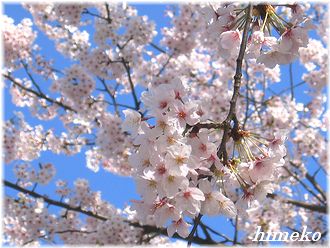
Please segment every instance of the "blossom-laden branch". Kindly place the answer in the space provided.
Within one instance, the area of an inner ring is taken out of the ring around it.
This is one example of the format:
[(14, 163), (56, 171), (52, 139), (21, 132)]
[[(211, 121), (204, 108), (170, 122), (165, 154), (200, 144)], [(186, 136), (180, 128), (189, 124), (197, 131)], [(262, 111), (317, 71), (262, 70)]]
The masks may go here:
[(28, 88), (24, 86), (20, 83), (16, 81), (13, 77), (7, 74), (3, 74), (4, 77), (9, 80), (16, 86), (25, 91), (31, 93), (36, 96), (49, 102), (53, 104), (55, 104), (61, 107), (66, 110), (69, 110), (76, 113), (77, 111), (75, 110), (71, 107), (59, 101), (53, 99), (49, 97), (43, 93), (39, 90), (38, 92), (32, 89)]
[(288, 199), (275, 194), (268, 194), (267, 196), (268, 198), (278, 200), (284, 203), (286, 203), (302, 208), (316, 212), (324, 214), (327, 214), (327, 206), (322, 206), (314, 204), (311, 204), (304, 202), (296, 200)]
[[(5, 186), (13, 189), (37, 199), (43, 199), (43, 201), (51, 205), (63, 208), (68, 211), (72, 211), (80, 213), (90, 217), (92, 217), (102, 221), (106, 221), (109, 219), (105, 216), (100, 215), (95, 212), (86, 210), (85, 210), (80, 207), (73, 207), (68, 204), (61, 201), (54, 200), (44, 195), (42, 195), (32, 190), (29, 190), (6, 180), (2, 180)], [(317, 205), (313, 205), (280, 197), (274, 194), (269, 194), (268, 197), (274, 199), (276, 198), (281, 200), (283, 202), (307, 209), (313, 211), (323, 213), (327, 213), (326, 207), (322, 207)], [(218, 244), (211, 237), (207, 231), (207, 238), (202, 238), (191, 235), (187, 238), (183, 238), (176, 234), (172, 237), (177, 239), (187, 240), (189, 245), (192, 243), (199, 244)], [(132, 226), (143, 229), (143, 234), (149, 234), (156, 233), (161, 234), (167, 236), (167, 232), (165, 228), (158, 228), (154, 226), (146, 225), (142, 225), (136, 222), (127, 221)], [(200, 222), (202, 215), (198, 215), (199, 223), (204, 231), (209, 230), (214, 233), (223, 238), (225, 240), (218, 243), (230, 242), (238, 243), (235, 238), (233, 240), (222, 234), (205, 225), (204, 223)], [(74, 232), (80, 232), (80, 230), (68, 230), (64, 231), (58, 231), (55, 233)], [(196, 231), (198, 225), (194, 225), (195, 231)]]
[[(107, 221), (108, 217), (100, 215), (95, 212), (82, 209), (80, 206), (76, 207), (71, 206), (68, 204), (61, 201), (54, 200), (44, 195), (39, 194), (33, 190), (29, 190), (6, 180), (3, 180), (3, 183), (5, 186), (30, 196), (37, 199), (41, 199), (50, 205), (56, 206), (67, 210), (68, 211), (72, 211), (83, 214), (90, 217), (95, 218), (102, 221)], [(148, 225), (142, 225), (139, 223), (127, 220), (126, 220), (132, 227), (141, 228), (144, 234), (159, 234), (163, 235), (168, 236), (166, 228), (159, 228), (154, 226)], [(213, 240), (210, 236), (208, 238), (194, 237), (192, 236), (186, 239), (176, 234), (172, 237), (179, 239), (186, 240), (192, 243), (203, 245), (204, 244), (217, 244), (217, 242)], [(62, 233), (71, 232), (94, 233), (94, 231), (86, 232), (79, 230), (67, 230), (61, 231), (54, 232), (59, 234)], [(220, 236), (224, 237), (226, 243), (230, 241), (229, 238), (219, 233), (216, 233)], [(209, 229), (213, 232), (216, 232), (204, 224), (203, 225), (204, 229)], [(34, 240), (27, 242), (28, 243), (34, 242)], [(43, 238), (44, 236), (38, 237)]]
[(134, 99), (135, 107), (135, 108), (138, 112), (140, 108), (140, 103), (137, 96), (135, 89), (135, 88), (131, 75), (131, 71), (130, 67), (129, 62), (127, 62), (123, 57), (122, 59), (122, 63), (126, 71), (128, 79), (132, 93), (133, 99)]
[[(236, 72), (234, 78), (234, 89), (232, 97), (230, 101), (230, 107), (229, 112), (225, 120), (221, 126), (224, 126), (223, 136), (217, 154), (220, 159), (223, 159), (223, 163), (227, 165), (228, 157), (226, 147), (226, 143), (227, 143), (230, 130), (230, 122), (233, 120), (235, 122), (233, 132), (237, 131), (239, 126), (238, 121), (236, 115), (236, 105), (239, 94), (240, 86), (241, 86), (242, 68), (243, 60), (247, 44), (251, 21), (252, 21), (252, 13), (253, 5), (249, 4), (246, 11), (246, 22), (244, 28), (243, 35), (238, 57), (236, 61)], [(188, 237), (188, 240), (192, 238), (196, 231), (202, 217), (200, 213), (194, 221), (194, 225)], [(238, 237), (235, 235), (235, 243)], [(188, 241), (188, 247), (192, 244)], [(196, 128), (199, 130), (199, 127)]]
[[(319, 196), (311, 190), (309, 186), (304, 183), (301, 179), (287, 168), (285, 166), (286, 171), (296, 180), (310, 193), (323, 204), (326, 205), (327, 205), (327, 199), (326, 194), (319, 184), (317, 182), (315, 178), (316, 174), (312, 175), (311, 175), (307, 172), (305, 172), (304, 176), (308, 181), (321, 196), (322, 198), (321, 200)], [(299, 168), (297, 164), (296, 164), (292, 161), (290, 161), (290, 165), (291, 165), (296, 168)]]
[(230, 101), (230, 108), (227, 116), (224, 122), (224, 130), (222, 139), (217, 154), (220, 159), (223, 159), (224, 164), (227, 164), (228, 160), (226, 145), (229, 137), (231, 125), (231, 120), (235, 123), (232, 132), (237, 132), (239, 125), (236, 114), (236, 105), (241, 85), (242, 72), (242, 68), (245, 51), (247, 46), (248, 36), (252, 19), (252, 13), (253, 7), (251, 3), (247, 8), (246, 13), (246, 20), (245, 24), (241, 43), (238, 57), (236, 61), (236, 70), (234, 78), (233, 93), (232, 97)]
[[(323, 96), (324, 66), (327, 55), (323, 44), (308, 37), (308, 31), (312, 26), (302, 13), (307, 13), (304, 5), (284, 5), (279, 8), (271, 4), (242, 5), (234, 3), (216, 5), (183, 5), (178, 13), (171, 10), (166, 11), (173, 26), (164, 28), (161, 41), (163, 48), (152, 42), (157, 29), (149, 19), (138, 15), (133, 6), (105, 4), (89, 9), (90, 5), (26, 5), (33, 17), (35, 23), (55, 44), (60, 53), (79, 62), (67, 69), (59, 81), (54, 73), (52, 89), (60, 91), (62, 98), (51, 99), (39, 86), (31, 74), (32, 70), (48, 79), (50, 67), (46, 61), (45, 72), (40, 70), (43, 66), (36, 57), (27, 55), (34, 53), (33, 42), (36, 36), (27, 20), (17, 26), (7, 17), (5, 33), (6, 61), (10, 72), (4, 77), (13, 83), (11, 90), (16, 106), (28, 104), (40, 119), (53, 117), (61, 107), (67, 113), (60, 117), (68, 131), (60, 140), (51, 132), (39, 142), (38, 127), (32, 128), (23, 121), (18, 124), (8, 120), (6, 130), (6, 153), (22, 152), (22, 156), (12, 156), (7, 161), (14, 161), (21, 157), (30, 161), (38, 157), (43, 144), (48, 144), (54, 153), (77, 145), (77, 152), (83, 144), (92, 146), (86, 153), (87, 167), (96, 172), (100, 164), (111, 172), (133, 176), (141, 200), (135, 201), (124, 211), (113, 212), (110, 204), (101, 200), (96, 192), (90, 192), (87, 180), (79, 179), (72, 191), (64, 182), (57, 184), (60, 202), (35, 192), (36, 186), (42, 184), (42, 178), (49, 182), (55, 173), (53, 169), (36, 171), (27, 163), (15, 165), (14, 173), (20, 181), (16, 184), (5, 181), (5, 186), (20, 191), (17, 199), (7, 197), (6, 232), (10, 242), (29, 244), (40, 239), (52, 242), (52, 234), (57, 233), (63, 241), (99, 244), (115, 244), (114, 240), (106, 239), (115, 235), (103, 235), (105, 239), (99, 242), (100, 234), (86, 233), (96, 220), (97, 230), (112, 229), (110, 212), (123, 218), (116, 223), (125, 223), (125, 228), (139, 230), (136, 238), (129, 241), (138, 244), (153, 243), (157, 235), (162, 234), (185, 240), (189, 244), (245, 244), (247, 237), (239, 237), (238, 228), (244, 226), (244, 233), (254, 232), (251, 228), (260, 222), (279, 224), (298, 209), (304, 214), (309, 214), (309, 223), (317, 223), (326, 214), (327, 200), (325, 192), (317, 181), (316, 175), (324, 166), (325, 140), (320, 130), (324, 130)], [(32, 214), (44, 211), (47, 218), (55, 218), (64, 228), (57, 232), (57, 228), (28, 231), (28, 236), (19, 238), (11, 234), (14, 216), (18, 216), (19, 226), (30, 225), (25, 214), (20, 211), (22, 206), (30, 209)], [(205, 225), (201, 220), (204, 215), (211, 216), (226, 215), (235, 229), (232, 239)], [(277, 93), (271, 89), (270, 83), (280, 82), (280, 64), (290, 64), (290, 87)], [(302, 77), (302, 83), (293, 84), (293, 62), (298, 56), (308, 71)], [(306, 83), (313, 93), (311, 103), (299, 103), (299, 94), (294, 94), (294, 88)], [(298, 201), (290, 183), (293, 178), (312, 196), (311, 202)], [(305, 173), (303, 160), (312, 153), (320, 167), (314, 174)], [(133, 106), (118, 103), (121, 88), (133, 95)], [(47, 208), (43, 208), (43, 202), (60, 207), (65, 211), (63, 216), (48, 215)], [(66, 221), (81, 215), (89, 215), (88, 222), (70, 226)], [(12, 75), (23, 66), (29, 81), (23, 82)], [(289, 153), (300, 166), (289, 166), (287, 172), (282, 169)], [(89, 41), (90, 36), (80, 27), (94, 23), (93, 43)], [(23, 156), (32, 152), (23, 152), (31, 144), (41, 144), (34, 156)], [(94, 89), (107, 93), (110, 99), (104, 99), (103, 94), (93, 96)], [(81, 20), (81, 13), (94, 18), (92, 23)], [(322, 10), (315, 7), (316, 17), (312, 20), (322, 19)], [(288, 153), (285, 144), (287, 138), (294, 146)], [(95, 140), (83, 139), (81, 135), (88, 134), (95, 136)], [(121, 120), (120, 107), (124, 107), (125, 121)], [(103, 102), (114, 107), (114, 116)], [(95, 78), (104, 86), (96, 89)], [(245, 84), (245, 95), (240, 95), (241, 86)], [(325, 27), (316, 28), (321, 37)], [(282, 197), (281, 190), (293, 198)], [(291, 97), (281, 95), (291, 90)], [(280, 203), (286, 211), (276, 209)], [(42, 208), (31, 209), (41, 202)], [(285, 8), (289, 8), (284, 13), (276, 13)], [(94, 118), (98, 128), (90, 123)], [(140, 86), (145, 88), (140, 97)], [(275, 221), (268, 216), (279, 216)], [(24, 136), (25, 130), (29, 130), (29, 136)], [(71, 234), (62, 236), (61, 231)], [(67, 236), (81, 237), (76, 240)], [(273, 200), (264, 201), (267, 196)], [(222, 238), (218, 242), (214, 236)], [(41, 116), (39, 112), (48, 112)], [(64, 196), (70, 196), (63, 202)]]

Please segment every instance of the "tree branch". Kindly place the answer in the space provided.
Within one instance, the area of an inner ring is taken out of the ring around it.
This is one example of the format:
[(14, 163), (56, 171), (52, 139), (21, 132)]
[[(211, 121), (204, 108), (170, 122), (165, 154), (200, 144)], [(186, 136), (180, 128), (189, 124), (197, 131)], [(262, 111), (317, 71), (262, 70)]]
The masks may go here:
[(293, 76), (292, 67), (292, 63), (290, 63), (289, 68), (290, 83), (291, 95), (291, 100), (294, 100), (294, 89)]
[[(84, 210), (80, 207), (73, 207), (68, 204), (48, 198), (48, 197), (32, 191), (19, 186), (6, 180), (2, 180), (5, 186), (26, 194), (27, 194), (32, 197), (36, 198), (40, 198), (44, 200), (48, 204), (66, 209), (70, 211), (74, 211), (83, 214), (100, 220), (105, 221), (107, 220), (107, 217), (99, 215), (98, 214), (91, 211)], [(145, 234), (156, 233), (168, 236), (166, 228), (158, 228), (154, 226), (148, 225), (140, 225), (142, 224), (136, 222), (126, 221), (129, 224), (134, 227), (140, 228), (143, 229)], [(199, 237), (193, 237), (190, 239), (192, 243), (199, 244), (215, 244), (217, 243), (212, 240), (207, 239), (203, 239)], [(180, 237), (178, 234), (174, 234), (173, 238), (181, 239), (182, 240), (186, 240), (188, 239)]]
[(301, 179), (287, 168), (288, 167), (283, 166), (284, 169), (298, 182), (312, 195), (321, 203), (323, 204), (325, 203), (316, 193), (311, 190), (309, 186), (304, 183)]
[(41, 90), (41, 89), (34, 79), (30, 72), (29, 73), (27, 64), (22, 61), (21, 62), (23, 66), (25, 71), (30, 79), (32, 83), (37, 89), (37, 90), (41, 95), (45, 95), (44, 94)]
[(238, 128), (238, 122), (236, 116), (236, 107), (237, 99), (239, 95), (239, 92), (241, 84), (242, 70), (242, 65), (245, 52), (247, 44), (248, 37), (248, 33), (250, 28), (250, 24), (252, 20), (252, 8), (253, 10), (252, 4), (249, 4), (246, 15), (246, 22), (244, 28), (243, 35), (238, 57), (236, 61), (236, 70), (234, 78), (234, 89), (232, 97), (230, 101), (230, 107), (229, 112), (224, 122), (224, 131), (221, 143), (218, 149), (217, 155), (221, 160), (221, 157), (226, 165), (228, 158), (226, 147), (226, 144), (228, 140), (230, 128), (230, 123), (232, 119), (235, 124), (234, 128)]
[(124, 58), (122, 58), (122, 62), (124, 66), (127, 73), (128, 79), (132, 93), (135, 104), (136, 111), (138, 111), (140, 107), (140, 103), (137, 97), (134, 86), (131, 76), (130, 67), (128, 63), (129, 62), (126, 62)]
[(199, 213), (197, 217), (194, 220), (194, 225), (188, 237), (187, 236), (188, 244), (187, 242), (187, 247), (190, 247), (192, 243), (194, 235), (200, 222), (203, 215)]
[(55, 104), (65, 109), (65, 110), (69, 110), (74, 112), (76, 113), (78, 112), (71, 107), (51, 98), (50, 98), (42, 93), (37, 92), (32, 89), (26, 87), (17, 82), (14, 78), (9, 75), (5, 74), (2, 75), (9, 80), (15, 85), (22, 89), (35, 95), (36, 96), (46, 100), (47, 101), (53, 104)]
[(165, 70), (166, 67), (169, 63), (174, 54), (173, 52), (171, 55), (170, 54), (166, 62), (165, 63), (156, 75), (156, 77), (159, 77), (161, 73)]
[(97, 219), (105, 221), (107, 218), (103, 216), (101, 216), (91, 211), (89, 211), (81, 209), (81, 207), (75, 207), (71, 206), (68, 204), (54, 200), (35, 192), (29, 190), (19, 186), (6, 180), (3, 180), (4, 185), (7, 187), (9, 187), (18, 191), (29, 195), (35, 198), (39, 198), (43, 199), (46, 203), (56, 206), (64, 208), (68, 210), (78, 212)]
[(112, 100), (115, 111), (117, 114), (118, 115), (119, 115), (118, 106), (117, 102), (116, 101), (115, 95), (111, 92), (106, 84), (104, 79), (100, 78), (98, 78), (101, 82), (105, 89), (105, 90), (108, 94)]
[(162, 53), (167, 54), (167, 52), (163, 49), (161, 48), (157, 45), (152, 42), (151, 42), (148, 44), (157, 50)]
[(327, 214), (327, 206), (323, 206), (312, 204), (307, 203), (295, 200), (287, 199), (282, 197), (275, 194), (267, 194), (267, 197), (273, 199), (277, 199), (285, 203), (286, 203), (299, 207), (307, 209), (312, 211), (317, 212), (324, 214)]

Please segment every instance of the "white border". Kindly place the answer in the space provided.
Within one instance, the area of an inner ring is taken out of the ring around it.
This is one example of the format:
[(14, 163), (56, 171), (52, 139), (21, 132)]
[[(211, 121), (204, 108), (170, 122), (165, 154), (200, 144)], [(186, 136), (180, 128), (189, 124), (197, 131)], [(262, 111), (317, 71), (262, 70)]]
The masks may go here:
[[(132, 1), (108, 0), (107, 2), (115, 3), (122, 2), (123, 4), (128, 3), (155, 4), (175, 4), (182, 3), (221, 2), (230, 2), (228, 1), (219, 0), (217, 1), (213, 0), (209, 1), (193, 0), (188, 1), (186, 0), (180, 0), (176, 1), (168, 0), (157, 1), (153, 0), (138, 0)], [(4, 106), (5, 108), (3, 95), (4, 87), (3, 78), (0, 74), (0, 100), (1, 98), (0, 111), (1, 119), (0, 121), (1, 125), (0, 130), (0, 151), (1, 155), (0, 170), (1, 180), (3, 177), (3, 156), (3, 136)], [(21, 0), (23, 1), (5, 0), (7, 1), (1, 1), (0, 8), (1, 15), (3, 15), (3, 4), (10, 4), (27, 3), (25, 2), (33, 3), (37, 3), (42, 1)], [(47, 3), (53, 2), (74, 3), (89, 3), (106, 2), (101, 0), (87, 1), (80, 1), (76, 0), (70, 1), (47, 1)], [(0, 236), (0, 246), (2, 246), (3, 234), (2, 236), (3, 224), (3, 204), (0, 209)], [(2, 34), (0, 37), (0, 63), (1, 73), (4, 64), (3, 61), (4, 56), (3, 49), (3, 45)], [(307, 1), (313, 3), (321, 3), (328, 4), (328, 11), (330, 15), (330, 4), (328, 0), (321, 0), (317, 1)], [(330, 192), (329, 177), (328, 175), (327, 186), (327, 198), (330, 199)], [(329, 84), (327, 90), (328, 100), (327, 98), (328, 103), (327, 107), (329, 111), (330, 103), (330, 95)], [(328, 141), (330, 140), (330, 112), (329, 117), (327, 137)], [(328, 203), (328, 232), (330, 232), (330, 220), (329, 215), (330, 209), (329, 205), (330, 201)], [(330, 166), (330, 148), (328, 145), (328, 169)], [(2, 203), (4, 188), (1, 189), (0, 196), (0, 201), (2, 205)], [(330, 35), (328, 31), (328, 53), (330, 56), (330, 50), (329, 46), (330, 40)], [(330, 65), (329, 67), (330, 59), (328, 55), (328, 66), (329, 76), (330, 78)], [(253, 1), (255, 3), (262, 2), (266, 2), (261, 0)], [(117, 247), (134, 247), (132, 246), (114, 246)], [(236, 2), (247, 2), (249, 1), (239, 0)], [(298, 2), (296, 1), (280, 1), (282, 2)], [(318, 245), (312, 247), (326, 247), (324, 246)], [(328, 20), (329, 28), (330, 26), (330, 16)], [(79, 247), (90, 247), (88, 246), (76, 246)], [(279, 1), (268, 1), (278, 3)], [(270, 247), (277, 247), (275, 244)], [(289, 246), (292, 247), (302, 247), (300, 246)], [(260, 247), (258, 246), (248, 246), (251, 247)], [(328, 233), (328, 238), (329, 240), (330, 234)], [(136, 247), (144, 247), (142, 246), (133, 246)], [(108, 247), (115, 247), (113, 246), (105, 246)], [(288, 247), (286, 246), (278, 246), (281, 247)], [(47, 245), (42, 247), (48, 247)], [(328, 79), (328, 85), (329, 83), (329, 78)], [(327, 242), (330, 244), (330, 241)]]

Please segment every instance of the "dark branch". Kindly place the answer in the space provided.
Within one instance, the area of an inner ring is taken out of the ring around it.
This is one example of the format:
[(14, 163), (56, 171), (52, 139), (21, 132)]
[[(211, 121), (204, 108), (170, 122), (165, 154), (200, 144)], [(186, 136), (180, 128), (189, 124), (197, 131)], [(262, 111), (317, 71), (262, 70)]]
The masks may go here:
[(167, 52), (163, 49), (161, 48), (157, 45), (151, 42), (149, 43), (150, 45), (151, 46), (157, 50), (162, 53), (167, 54)]
[(218, 149), (218, 153), (217, 154), (220, 159), (222, 158), (225, 164), (227, 163), (228, 157), (227, 153), (226, 146), (228, 140), (230, 128), (230, 123), (232, 119), (236, 123), (234, 128), (238, 128), (238, 122), (236, 116), (236, 107), (237, 99), (239, 95), (239, 89), (240, 91), (242, 72), (242, 65), (245, 52), (247, 44), (249, 29), (250, 31), (250, 24), (252, 20), (252, 5), (250, 4), (247, 9), (246, 18), (246, 22), (244, 28), (243, 35), (238, 57), (236, 61), (236, 70), (234, 78), (234, 89), (232, 97), (230, 101), (230, 107), (229, 112), (224, 122), (224, 131), (223, 135), (222, 140)]
[(135, 107), (137, 111), (138, 111), (140, 107), (140, 103), (137, 97), (134, 86), (131, 76), (131, 72), (130, 67), (128, 63), (128, 62), (125, 61), (123, 57), (122, 60), (122, 62), (124, 66), (127, 73), (128, 79), (132, 93), (135, 104)]
[[(19, 186), (6, 180), (2, 180), (5, 186), (26, 194), (30, 195), (31, 197), (43, 199), (45, 202), (51, 205), (60, 207), (70, 211), (74, 211), (83, 214), (106, 222), (107, 218), (91, 211), (84, 210), (80, 207), (73, 207), (63, 202), (54, 200), (42, 195), (32, 191)], [(127, 223), (134, 227), (141, 228), (143, 229), (145, 234), (157, 233), (163, 235), (168, 236), (166, 228), (158, 228), (154, 226), (146, 225), (142, 225), (138, 223), (134, 222), (127, 221)], [(196, 244), (215, 244), (217, 243), (212, 240), (206, 239), (203, 239), (199, 237), (194, 237), (190, 240)], [(184, 240), (188, 240), (186, 239), (181, 237), (177, 234), (174, 234), (173, 238), (181, 239)]]
[(14, 78), (9, 75), (3, 74), (3, 76), (9, 80), (15, 85), (22, 89), (35, 95), (36, 96), (46, 100), (47, 101), (53, 104), (55, 104), (65, 109), (65, 110), (69, 110), (74, 112), (76, 113), (78, 112), (71, 107), (51, 98), (50, 98), (42, 93), (37, 92), (32, 89), (26, 87), (17, 82)]
[(194, 225), (188, 237), (187, 236), (188, 242), (187, 247), (190, 247), (192, 243), (195, 233), (200, 222), (203, 215), (201, 214), (199, 214), (194, 220)]
[(312, 204), (307, 203), (295, 200), (287, 199), (282, 197), (275, 194), (267, 194), (267, 197), (273, 199), (279, 200), (279, 201), (293, 205), (299, 207), (324, 214), (327, 214), (327, 206), (323, 206)]

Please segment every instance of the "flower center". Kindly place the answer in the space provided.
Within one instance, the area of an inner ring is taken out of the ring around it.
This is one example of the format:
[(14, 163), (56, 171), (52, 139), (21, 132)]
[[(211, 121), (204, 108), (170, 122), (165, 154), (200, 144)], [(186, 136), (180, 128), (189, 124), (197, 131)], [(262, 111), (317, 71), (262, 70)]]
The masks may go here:
[(185, 160), (185, 157), (180, 156), (176, 156), (175, 160), (178, 165), (180, 165), (184, 164)]
[(185, 119), (186, 115), (187, 114), (183, 111), (181, 111), (176, 115), (181, 119)]
[(190, 198), (191, 196), (191, 192), (187, 191), (188, 192), (184, 192), (184, 195), (183, 193), (184, 198)]
[(159, 107), (162, 109), (166, 108), (168, 104), (167, 101), (162, 101), (159, 103)]

